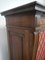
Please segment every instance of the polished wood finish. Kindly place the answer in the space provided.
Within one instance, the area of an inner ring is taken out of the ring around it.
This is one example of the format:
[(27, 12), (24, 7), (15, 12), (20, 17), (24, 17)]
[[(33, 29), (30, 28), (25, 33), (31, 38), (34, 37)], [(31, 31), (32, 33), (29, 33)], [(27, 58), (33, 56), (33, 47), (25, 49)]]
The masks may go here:
[(38, 47), (39, 36), (38, 35), (40, 30), (42, 30), (42, 28), (45, 28), (45, 6), (44, 6), (40, 4), (35, 1), (36, 2), (34, 2), (21, 6), (7, 11), (1, 12), (1, 15), (4, 15), (6, 19), (6, 23), (8, 35), (9, 46), (10, 52), (10, 60), (35, 60), (36, 56), (37, 47)]
[(32, 60), (36, 60), (36, 54), (38, 46), (39, 38), (39, 32), (34, 32), (34, 45), (33, 49), (34, 47), (33, 52)]

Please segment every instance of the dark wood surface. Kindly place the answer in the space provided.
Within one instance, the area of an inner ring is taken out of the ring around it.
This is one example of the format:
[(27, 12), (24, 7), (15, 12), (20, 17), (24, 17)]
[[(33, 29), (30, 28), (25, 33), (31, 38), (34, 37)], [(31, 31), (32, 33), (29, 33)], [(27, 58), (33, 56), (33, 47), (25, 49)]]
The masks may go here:
[(33, 51), (32, 60), (36, 60), (36, 55), (38, 46), (39, 38), (39, 32), (35, 32), (34, 35), (34, 45), (33, 49), (34, 47)]
[[(37, 11), (45, 13), (45, 6), (36, 1), (29, 3), (22, 6), (17, 7), (3, 12), (0, 13), (3, 15), (8, 15), (20, 13), (30, 11), (30, 12), (33, 11)], [(42, 9), (43, 9), (43, 10), (42, 11)]]
[[(42, 28), (45, 28), (45, 13), (44, 9), (45, 11), (45, 6), (44, 6), (40, 4), (35, 1), (35, 2), (30, 3), (16, 8), (6, 11), (1, 13), (1, 15), (4, 15), (6, 19), (6, 23), (8, 35), (9, 46), (10, 52), (10, 60), (35, 60), (36, 56), (36, 53), (38, 45), (39, 38), (38, 34), (41, 29), (42, 31)], [(40, 11), (39, 9), (40, 7)], [(38, 8), (38, 9), (37, 10), (37, 8)], [(42, 9), (43, 9), (43, 10), (42, 11)], [(37, 32), (38, 32), (38, 33), (37, 34)]]
[(26, 12), (28, 13), (17, 14), (19, 15), (14, 15), (6, 16), (6, 22), (7, 26), (13, 26), (20, 27), (18, 26), (23, 27), (28, 27), (26, 28), (30, 27), (28, 28), (34, 28), (35, 24), (33, 23), (35, 23), (35, 19), (34, 14), (30, 14), (30, 12)]
[[(22, 29), (14, 28), (9, 28), (8, 31), (9, 37), (10, 39), (9, 40), (10, 52), (11, 56), (10, 54), (11, 58), (11, 60), (32, 60), (32, 53), (34, 44), (33, 46), (34, 43), (33, 38), (33, 33), (29, 30)], [(32, 37), (32, 38), (31, 39), (31, 37)]]

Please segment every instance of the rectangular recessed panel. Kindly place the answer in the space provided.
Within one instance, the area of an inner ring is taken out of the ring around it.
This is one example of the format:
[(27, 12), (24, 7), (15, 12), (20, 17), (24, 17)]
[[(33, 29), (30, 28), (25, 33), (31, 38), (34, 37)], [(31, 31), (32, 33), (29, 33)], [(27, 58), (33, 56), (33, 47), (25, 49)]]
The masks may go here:
[(17, 36), (13, 35), (12, 36), (12, 59), (15, 60), (22, 60), (22, 37)]

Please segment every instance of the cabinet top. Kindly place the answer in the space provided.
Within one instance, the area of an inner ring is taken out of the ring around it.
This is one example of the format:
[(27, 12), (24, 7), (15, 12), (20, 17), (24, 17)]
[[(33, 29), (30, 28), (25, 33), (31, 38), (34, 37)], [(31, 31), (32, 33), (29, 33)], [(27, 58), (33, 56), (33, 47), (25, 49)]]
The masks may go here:
[(25, 12), (31, 11), (30, 12), (32, 11), (37, 12), (35, 11), (41, 12), (45, 14), (45, 6), (42, 5), (36, 1), (29, 3), (15, 8), (2, 12), (1, 11), (1, 15), (5, 15), (3, 16), (14, 14)]

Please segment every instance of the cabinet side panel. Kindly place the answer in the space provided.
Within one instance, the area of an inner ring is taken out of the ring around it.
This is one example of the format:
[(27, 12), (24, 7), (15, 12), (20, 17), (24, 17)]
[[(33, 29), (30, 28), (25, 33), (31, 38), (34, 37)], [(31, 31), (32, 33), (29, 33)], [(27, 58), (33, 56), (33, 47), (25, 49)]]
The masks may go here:
[(25, 35), (23, 43), (23, 60), (32, 60), (32, 56), (33, 48), (33, 35), (29, 30), (25, 30)]
[(39, 34), (40, 33), (36, 32), (34, 34), (34, 46), (33, 51), (32, 60), (35, 60), (37, 51), (39, 39)]

